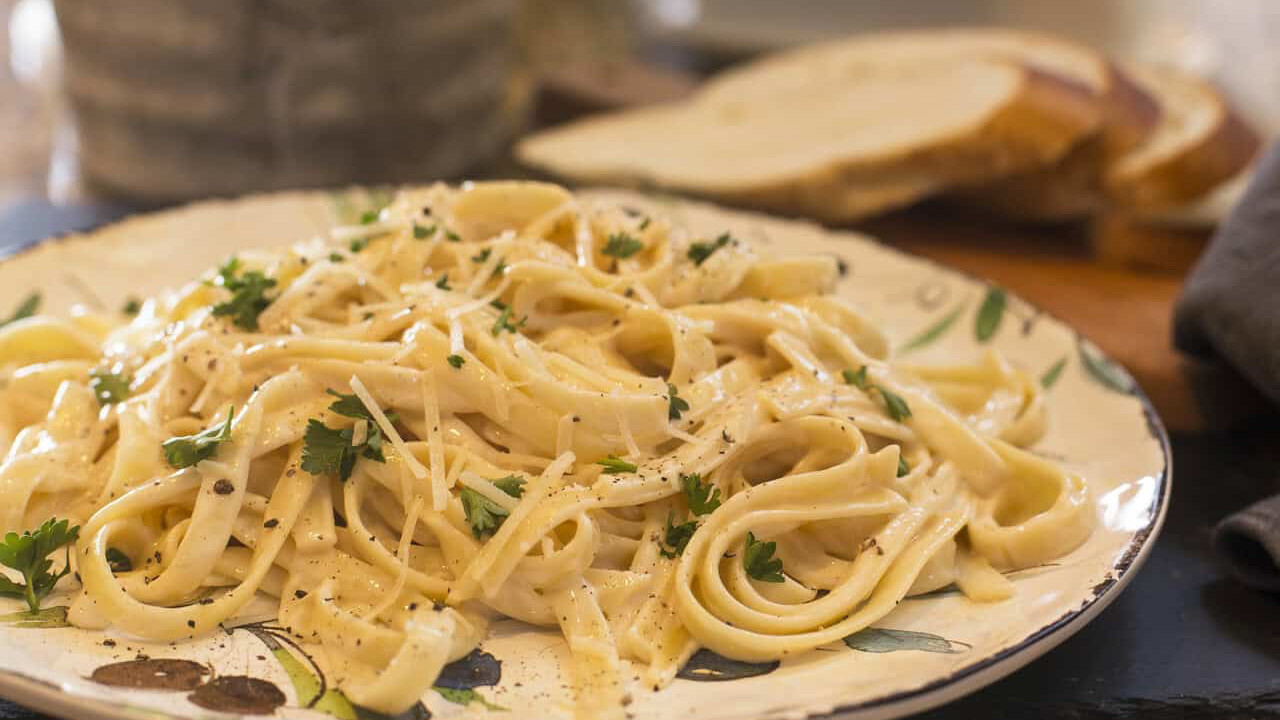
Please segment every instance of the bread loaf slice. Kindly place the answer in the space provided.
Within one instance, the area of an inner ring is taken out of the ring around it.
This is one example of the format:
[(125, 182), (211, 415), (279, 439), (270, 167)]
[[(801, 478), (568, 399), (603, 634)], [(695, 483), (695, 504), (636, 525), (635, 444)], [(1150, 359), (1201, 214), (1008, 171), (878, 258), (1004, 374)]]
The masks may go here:
[(1144, 141), (1109, 165), (1105, 177), (1105, 188), (1112, 203), (1136, 210), (1147, 211), (1174, 208), (1195, 201), (1241, 171), (1255, 156), (1260, 146), (1259, 138), (1234, 111), (1224, 97), (1208, 82), (1171, 68), (1132, 64), (1124, 69), (1136, 84), (1157, 101), (1161, 110), (1161, 120)]
[(920, 51), (931, 43), (902, 35), (875, 36), (794, 51), (729, 72), (686, 102), (599, 116), (529, 136), (517, 145), (516, 154), (525, 163), (577, 181), (653, 185), (787, 213), (801, 214), (841, 223), (911, 202), (960, 182), (977, 182), (1053, 162), (1101, 124), (1101, 104), (1093, 92), (1062, 77), (1000, 57)]

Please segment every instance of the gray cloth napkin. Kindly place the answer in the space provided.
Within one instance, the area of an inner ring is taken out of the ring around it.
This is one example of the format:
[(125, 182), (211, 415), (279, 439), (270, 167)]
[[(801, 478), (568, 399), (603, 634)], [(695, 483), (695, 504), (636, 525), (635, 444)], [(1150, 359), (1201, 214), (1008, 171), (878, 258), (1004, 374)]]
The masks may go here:
[[(1275, 402), (1280, 404), (1280, 147), (1276, 147), (1260, 163), (1250, 186), (1239, 204), (1219, 228), (1207, 250), (1189, 276), (1175, 311), (1174, 342), (1178, 349), (1195, 356), (1223, 359)], [(1280, 495), (1262, 501), (1223, 520), (1214, 530), (1213, 542), (1215, 550), (1236, 578), (1251, 586), (1280, 592)]]

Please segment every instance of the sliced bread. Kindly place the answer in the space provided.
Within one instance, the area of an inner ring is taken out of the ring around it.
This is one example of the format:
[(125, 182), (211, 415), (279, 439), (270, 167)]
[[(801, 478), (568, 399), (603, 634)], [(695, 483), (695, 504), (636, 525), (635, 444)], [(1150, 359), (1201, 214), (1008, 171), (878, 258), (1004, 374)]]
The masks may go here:
[(1058, 76), (1000, 57), (919, 51), (927, 42), (892, 34), (799, 50), (749, 65), (710, 82), (702, 92), (685, 102), (600, 116), (532, 135), (517, 145), (517, 156), (528, 164), (577, 181), (654, 185), (788, 213), (804, 214), (830, 221), (846, 221), (911, 202), (959, 182), (974, 182), (1053, 162), (1101, 124), (1101, 105), (1094, 92)]
[(1247, 166), (1260, 148), (1259, 138), (1233, 110), (1227, 101), (1211, 84), (1184, 72), (1164, 67), (1133, 65), (1124, 70), (1141, 89), (1155, 99), (1161, 110), (1161, 121), (1142, 143), (1109, 164), (1105, 177), (1105, 188), (1112, 203), (1132, 209), (1147, 211), (1181, 206), (1200, 198)]

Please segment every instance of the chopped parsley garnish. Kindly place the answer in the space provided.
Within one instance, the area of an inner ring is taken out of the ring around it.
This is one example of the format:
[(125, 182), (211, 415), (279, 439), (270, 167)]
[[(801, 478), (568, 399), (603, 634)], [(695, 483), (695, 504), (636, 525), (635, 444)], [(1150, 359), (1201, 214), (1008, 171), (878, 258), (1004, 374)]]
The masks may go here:
[(90, 373), (90, 388), (99, 402), (101, 406), (122, 402), (129, 397), (130, 379), (128, 375), (120, 373), (113, 373), (102, 370), (96, 370)]
[(376, 210), (368, 210), (363, 212), (360, 218), (360, 224), (367, 225), (377, 222), (380, 216), (380, 211)]
[(616, 233), (609, 236), (605, 245), (602, 251), (603, 254), (621, 259), (629, 258), (644, 248), (644, 244), (625, 233)]
[[(385, 456), (382, 450), (384, 439), (381, 428), (374, 420), (368, 409), (356, 395), (339, 393), (327, 388), (327, 393), (338, 399), (329, 406), (330, 411), (342, 416), (366, 421), (366, 433), (364, 441), (358, 444), (354, 443), (354, 427), (330, 428), (317, 419), (310, 419), (304, 436), (304, 444), (301, 468), (314, 475), (332, 474), (345, 481), (349, 478), (359, 457), (385, 463)], [(385, 413), (389, 422), (396, 422), (396, 413)]]
[(446, 229), (445, 233), (446, 239), (450, 242), (461, 242), (461, 238), (457, 233), (452, 230)]
[(213, 457), (219, 445), (230, 438), (234, 412), (233, 406), (221, 425), (211, 426), (203, 431), (192, 435), (173, 437), (163, 442), (162, 449), (166, 459), (172, 467), (179, 469), (192, 466), (199, 462)]
[(448, 274), (446, 271), (436, 282), (434, 286), (442, 290), (449, 291), (452, 289), (448, 282)]
[(108, 547), (105, 553), (105, 558), (110, 568), (113, 573), (130, 572), (133, 568), (133, 564), (131, 559), (122, 551), (114, 547)]
[(864, 390), (868, 389), (867, 372), (867, 367), (864, 365), (856, 371), (846, 369), (842, 371), (842, 378), (846, 384), (852, 385)]
[(451, 354), (446, 359), (451, 366), (456, 369), (460, 369), (465, 362), (465, 358), (456, 354)]
[(0, 327), (4, 326), (23, 319), (30, 317), (35, 314), (39, 307), (42, 298), (40, 292), (33, 292), (25, 297), (10, 317), (0, 322)]
[(911, 469), (904, 457), (900, 454), (898, 461), (897, 474), (898, 478), (904, 477), (910, 473)]
[(358, 238), (350, 241), (349, 246), (349, 250), (353, 253), (359, 253), (368, 247), (369, 241), (367, 238)]
[(721, 235), (712, 242), (703, 242), (691, 244), (687, 253), (687, 257), (699, 266), (704, 262), (719, 249), (724, 247), (732, 242), (732, 238), (730, 234), (726, 232)]
[(374, 420), (371, 414), (361, 399), (354, 394), (343, 394), (328, 388), (326, 393), (338, 399), (329, 406), (330, 410), (340, 415), (357, 419)]
[(700, 473), (680, 474), (680, 480), (691, 512), (698, 516), (710, 514), (721, 505), (720, 489), (710, 482), (703, 484)]
[[(484, 535), (496, 532), (510, 512), (482, 494), (468, 487), (462, 487), (459, 497), (462, 503), (466, 519), (474, 537), (481, 539)], [(525, 480), (513, 475), (490, 481), (507, 495), (517, 498), (522, 497)]]
[(501, 478), (491, 480), (492, 483), (506, 494), (516, 498), (523, 497), (524, 491), (525, 479), (515, 475), (509, 475)]
[(254, 331), (258, 330), (258, 316), (272, 301), (265, 297), (266, 291), (278, 284), (275, 279), (266, 277), (262, 272), (254, 271), (244, 272), (237, 277), (239, 262), (237, 258), (233, 257), (219, 269), (219, 276), (215, 284), (224, 287), (232, 293), (231, 299), (215, 304), (212, 309), (212, 314), (216, 316), (230, 316), (234, 324), (246, 330)]
[(756, 540), (752, 532), (748, 532), (743, 558), (744, 567), (749, 576), (755, 579), (767, 582), (784, 582), (781, 559), (773, 557), (776, 547), (776, 542), (764, 542)]
[(596, 461), (596, 464), (605, 468), (602, 472), (606, 474), (618, 474), (626, 472), (635, 472), (639, 469), (637, 465), (617, 457), (611, 454), (607, 458)]
[(420, 240), (430, 238), (436, 233), (437, 227), (436, 225), (422, 226), (415, 222), (413, 225), (413, 237)]
[[(33, 532), (25, 530), (21, 536), (14, 532), (7, 533), (0, 544), (0, 563), (22, 574), (23, 583), (17, 583), (0, 574), (0, 597), (7, 597), (26, 601), (31, 613), (39, 612), (41, 603), (61, 578), (71, 573), (70, 545), (78, 539), (79, 526), (69, 526), (69, 521), (50, 518)], [(52, 561), (47, 557), (62, 546), (67, 546), (65, 566), (58, 574), (51, 573)]]
[(900, 422), (912, 416), (911, 411), (906, 401), (900, 396), (877, 385), (877, 389), (881, 394), (884, 400), (888, 413), (893, 420)]
[(667, 382), (669, 407), (668, 410), (668, 416), (670, 420), (677, 420), (681, 418), (682, 414), (690, 409), (688, 402), (678, 396), (676, 386)]
[(462, 504), (467, 522), (475, 538), (480, 539), (487, 534), (491, 534), (496, 531), (509, 512), (504, 508), (480, 493), (465, 486), (460, 492), (459, 496)]
[(499, 261), (491, 274), (491, 277), (496, 278), (504, 274), (509, 266), (505, 263), (504, 259), (499, 259)]
[(487, 261), (491, 255), (493, 249), (489, 248), (484, 248), (475, 255), (471, 257), (472, 262), (479, 263), (483, 263)]
[(905, 399), (881, 386), (870, 382), (867, 377), (867, 366), (863, 365), (856, 371), (846, 369), (842, 371), (842, 376), (845, 383), (856, 387), (869, 393), (874, 390), (880, 394), (884, 402), (886, 410), (894, 421), (900, 422), (911, 417), (912, 413)]
[(666, 524), (663, 540), (659, 545), (660, 552), (663, 557), (672, 558), (680, 556), (684, 551), (698, 526), (696, 521), (691, 520), (680, 524), (674, 524), (674, 514), (669, 512)]
[(496, 337), (500, 335), (504, 330), (514, 334), (526, 324), (528, 317), (524, 317), (514, 324), (511, 322), (512, 308), (508, 306), (504, 306), (498, 318), (492, 327), (491, 332)]
[(322, 422), (313, 418), (308, 421), (304, 437), (304, 446), (301, 465), (303, 470), (314, 475), (333, 474), (344, 480), (349, 478), (359, 453), (352, 452), (352, 428), (329, 428)]
[(345, 261), (345, 256), (337, 252), (331, 252), (328, 257), (329, 261), (336, 263), (340, 263)]
[(651, 222), (651, 218), (645, 217), (641, 223), (638, 228), (641, 232), (647, 229)]
[(123, 314), (130, 316), (136, 316), (140, 312), (142, 305), (141, 301), (137, 297), (129, 296), (126, 300), (122, 308)]

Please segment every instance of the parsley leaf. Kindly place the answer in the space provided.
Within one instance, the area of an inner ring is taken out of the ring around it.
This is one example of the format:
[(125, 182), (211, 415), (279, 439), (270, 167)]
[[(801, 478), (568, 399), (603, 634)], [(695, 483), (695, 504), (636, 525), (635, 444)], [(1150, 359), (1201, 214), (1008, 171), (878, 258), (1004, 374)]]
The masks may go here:
[(730, 234), (726, 232), (719, 236), (715, 241), (711, 242), (692, 243), (687, 252), (687, 257), (699, 266), (704, 262), (719, 249), (731, 243), (733, 239)]
[(864, 365), (856, 371), (846, 369), (842, 371), (842, 377), (845, 383), (859, 388), (865, 390), (868, 388), (867, 374), (867, 367)]
[(420, 226), (415, 222), (413, 225), (413, 237), (420, 240), (429, 238), (436, 233), (437, 227), (435, 224), (428, 226)]
[(334, 263), (338, 263), (345, 262), (345, 256), (337, 252), (331, 252), (328, 257), (329, 261)]
[(605, 474), (618, 474), (626, 472), (635, 472), (639, 469), (636, 464), (626, 461), (611, 454), (606, 458), (595, 462), (605, 468), (602, 472)]
[(0, 545), (0, 563), (21, 573), (24, 583), (17, 583), (4, 576), (0, 576), (0, 596), (26, 600), (31, 613), (38, 612), (42, 601), (49, 593), (60, 579), (71, 572), (70, 547), (68, 547), (65, 567), (57, 574), (51, 573), (52, 561), (47, 558), (54, 551), (63, 546), (68, 546), (78, 539), (79, 526), (68, 527), (70, 521), (50, 518), (33, 532), (25, 530), (21, 536), (14, 532), (7, 533)]
[[(338, 399), (327, 408), (338, 415), (367, 422), (365, 440), (359, 444), (354, 443), (354, 427), (330, 428), (317, 419), (310, 419), (304, 437), (304, 446), (301, 466), (303, 470), (314, 475), (332, 474), (343, 480), (349, 479), (358, 458), (362, 457), (379, 462), (386, 462), (382, 448), (384, 440), (381, 428), (374, 420), (370, 411), (356, 395), (340, 393), (326, 388), (327, 393)], [(385, 413), (389, 422), (396, 422), (396, 413)]]
[(445, 234), (447, 241), (456, 243), (461, 242), (461, 238), (457, 233), (452, 230), (446, 229)]
[(605, 245), (602, 250), (602, 254), (621, 259), (629, 258), (644, 248), (643, 243), (625, 233), (616, 233), (609, 236)]
[(364, 225), (368, 225), (378, 221), (380, 214), (380, 210), (366, 210), (360, 217), (360, 224)]
[(882, 396), (885, 403), (887, 412), (894, 421), (900, 422), (912, 416), (912, 412), (904, 398), (878, 385), (877, 389)]
[(309, 420), (304, 437), (304, 445), (301, 464), (303, 470), (313, 475), (335, 475), (344, 480), (349, 478), (357, 458), (356, 453), (351, 452), (351, 428), (329, 428), (322, 422), (314, 418)]
[(329, 410), (346, 417), (361, 419), (372, 420), (372, 416), (362, 401), (354, 394), (343, 394), (328, 388), (326, 393), (339, 399), (329, 405)]
[(853, 385), (867, 392), (876, 391), (881, 395), (887, 412), (894, 421), (900, 422), (911, 417), (912, 413), (906, 400), (899, 395), (879, 385), (870, 382), (867, 378), (867, 366), (863, 365), (856, 372), (846, 369), (842, 371), (842, 376), (846, 384)]
[(669, 407), (668, 410), (668, 416), (670, 420), (677, 420), (681, 418), (683, 412), (688, 411), (690, 407), (687, 401), (679, 397), (677, 393), (677, 387), (667, 382)]
[(767, 582), (784, 582), (784, 577), (782, 573), (782, 560), (773, 557), (776, 547), (776, 542), (762, 542), (757, 540), (752, 533), (748, 532), (743, 558), (744, 568), (750, 577)]
[(142, 305), (141, 301), (137, 297), (131, 296), (125, 299), (126, 300), (122, 308), (122, 313), (129, 316), (136, 316), (140, 312)]
[(448, 274), (446, 271), (437, 281), (434, 286), (445, 291), (450, 291), (452, 289), (448, 282)]
[(238, 259), (233, 257), (219, 269), (219, 277), (216, 283), (233, 293), (231, 299), (214, 305), (212, 311), (213, 316), (230, 316), (234, 324), (243, 329), (251, 331), (258, 330), (258, 316), (272, 301), (265, 297), (266, 291), (278, 284), (274, 278), (267, 278), (261, 271), (246, 271), (238, 277), (236, 275), (239, 265)]
[(128, 375), (120, 373), (112, 373), (101, 370), (91, 371), (89, 386), (101, 406), (122, 402), (129, 397), (129, 386), (131, 381)]
[(666, 523), (663, 541), (659, 543), (660, 552), (663, 557), (674, 558), (682, 554), (691, 538), (698, 527), (696, 521), (691, 520), (680, 524), (673, 524), (674, 514), (669, 513)]
[(498, 318), (492, 327), (492, 334), (496, 337), (500, 335), (502, 331), (506, 330), (514, 334), (526, 324), (527, 320), (527, 316), (522, 318), (517, 322), (512, 324), (511, 320), (512, 310), (511, 306), (504, 306)]
[(695, 515), (701, 516), (711, 513), (721, 505), (720, 489), (710, 482), (703, 484), (699, 473), (680, 474), (681, 483), (688, 502), (689, 509)]
[(456, 354), (451, 354), (446, 359), (451, 366), (456, 369), (460, 369), (465, 362), (465, 358)]
[(505, 493), (513, 497), (518, 498), (523, 497), (524, 491), (525, 479), (515, 475), (509, 475), (502, 478), (494, 479), (490, 481)]
[(23, 319), (30, 317), (35, 314), (39, 307), (42, 298), (40, 292), (32, 292), (21, 302), (10, 317), (0, 322), (0, 327), (4, 326)]
[(462, 503), (467, 523), (471, 528), (473, 536), (480, 540), (484, 535), (494, 533), (509, 514), (508, 510), (497, 504), (482, 494), (468, 487), (463, 487), (460, 492), (460, 499)]
[(904, 477), (910, 473), (911, 469), (904, 457), (900, 454), (898, 461), (897, 474), (898, 478)]
[(133, 564), (131, 559), (122, 551), (114, 547), (108, 547), (105, 553), (105, 557), (113, 573), (128, 572), (133, 569)]
[(491, 255), (493, 249), (489, 248), (484, 248), (475, 255), (471, 257), (472, 262), (477, 263), (483, 263), (487, 261)]
[(358, 238), (350, 241), (349, 248), (352, 253), (359, 253), (368, 247), (369, 242), (368, 238)]
[(178, 469), (189, 467), (214, 456), (219, 445), (230, 438), (234, 412), (233, 406), (221, 426), (211, 426), (202, 432), (187, 436), (177, 436), (164, 441), (162, 449), (169, 464)]

